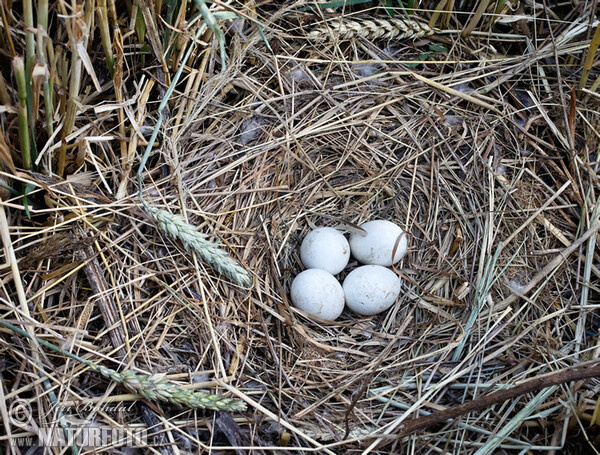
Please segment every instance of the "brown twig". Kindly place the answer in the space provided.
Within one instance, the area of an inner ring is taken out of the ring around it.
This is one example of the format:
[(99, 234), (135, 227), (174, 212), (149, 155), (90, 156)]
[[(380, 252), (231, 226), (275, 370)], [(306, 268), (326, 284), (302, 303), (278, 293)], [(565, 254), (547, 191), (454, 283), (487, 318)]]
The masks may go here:
[(452, 419), (471, 412), (481, 411), (486, 409), (495, 404), (504, 402), (513, 398), (556, 385), (598, 377), (600, 377), (600, 364), (597, 363), (592, 366), (583, 367), (579, 366), (566, 369), (526, 380), (509, 389), (499, 390), (488, 395), (484, 395), (468, 402), (411, 420), (402, 426), (398, 427), (398, 435), (402, 437), (418, 431), (426, 429), (436, 424)]

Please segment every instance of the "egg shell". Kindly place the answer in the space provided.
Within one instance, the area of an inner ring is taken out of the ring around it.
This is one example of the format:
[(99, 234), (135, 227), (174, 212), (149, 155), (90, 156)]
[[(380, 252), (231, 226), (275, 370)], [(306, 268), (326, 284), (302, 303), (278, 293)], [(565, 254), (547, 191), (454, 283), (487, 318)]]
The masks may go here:
[(401, 286), (400, 280), (394, 272), (384, 267), (377, 265), (366, 265), (357, 268), (350, 273), (343, 282), (343, 288), (347, 305), (349, 309), (361, 315), (374, 315), (383, 312), (392, 306), (395, 302), (399, 295)]
[[(408, 244), (407, 237), (399, 226), (387, 220), (373, 220), (359, 226), (366, 231), (366, 235), (357, 233), (352, 235), (349, 242), (353, 256), (361, 263), (372, 265), (390, 266), (400, 261), (406, 253)], [(398, 242), (395, 253), (393, 249)]]
[(341, 285), (335, 277), (327, 271), (320, 269), (308, 269), (297, 275), (293, 281), (291, 287), (291, 298), (294, 306), (312, 315), (328, 320), (332, 321), (339, 317), (344, 308), (344, 292)]
[(348, 242), (342, 233), (333, 228), (325, 227), (320, 227), (307, 234), (302, 243), (300, 249), (301, 259), (306, 268), (313, 269), (321, 269), (335, 275), (343, 270), (349, 262), (350, 254), (350, 247)]

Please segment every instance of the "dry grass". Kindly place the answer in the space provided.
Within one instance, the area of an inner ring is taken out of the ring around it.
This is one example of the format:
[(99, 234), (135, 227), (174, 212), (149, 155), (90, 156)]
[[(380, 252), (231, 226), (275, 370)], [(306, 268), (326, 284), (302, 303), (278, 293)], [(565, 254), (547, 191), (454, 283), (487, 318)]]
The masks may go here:
[[(4, 421), (0, 437), (6, 451), (21, 436), (37, 435), (52, 423), (86, 419), (97, 425), (150, 427), (155, 434), (142, 449), (155, 453), (479, 453), (589, 453), (599, 425), (600, 382), (596, 378), (569, 382), (569, 371), (595, 366), (600, 355), (598, 340), (598, 180), (599, 96), (594, 83), (600, 74), (585, 56), (597, 24), (584, 13), (596, 4), (510, 9), (481, 2), (459, 7), (452, 13), (422, 1), (414, 15), (437, 30), (432, 36), (411, 40), (377, 40), (358, 34), (347, 40), (335, 40), (341, 20), (385, 19), (386, 13), (377, 2), (308, 13), (308, 2), (256, 6), (254, 2), (212, 3), (211, 11), (237, 11), (240, 19), (219, 23), (226, 33), (227, 68), (222, 72), (220, 47), (208, 27), (197, 42), (191, 39), (203, 22), (195, 7), (169, 17), (166, 2), (123, 4), (100, 0), (97, 14), (60, 1), (49, 4), (48, 36), (37, 50), (38, 62), (46, 62), (55, 92), (53, 124), (48, 128), (42, 77), (33, 109), (37, 172), (12, 171), (14, 162), (22, 170), (16, 83), (8, 68), (13, 57), (29, 55), (21, 7), (0, 5), (4, 70), (0, 76), (3, 178), (19, 193), (29, 185), (28, 218), (21, 195), (3, 198), (9, 223), (0, 222), (3, 239), (13, 238), (1, 260), (0, 317), (84, 359), (116, 370), (165, 375), (174, 384), (245, 400), (249, 411), (230, 415), (181, 409), (131, 394), (68, 356), (56, 354), (3, 328), (0, 340), (0, 413)], [(392, 219), (410, 233), (410, 252), (396, 270), (404, 279), (402, 295), (390, 311), (363, 319), (347, 311), (334, 323), (312, 319), (291, 307), (287, 295), (292, 278), (301, 270), (298, 245), (312, 226), (335, 226), (350, 233), (358, 223), (377, 218)], [(182, 216), (252, 273), (252, 290), (236, 286), (160, 230), (143, 209), (134, 175), (158, 117), (157, 108), (190, 46), (194, 49), (169, 102), (143, 177), (142, 196), (152, 206)], [(564, 372), (566, 380), (433, 425), (412, 434), (400, 434), (407, 422), (553, 372)], [(20, 399), (33, 409), (31, 419), (21, 425), (10, 416)], [(308, 33), (333, 23), (328, 40), (313, 41)], [(85, 49), (88, 57), (75, 65), (70, 59)], [(585, 60), (587, 85), (577, 92)], [(114, 49), (107, 66), (102, 45)]]

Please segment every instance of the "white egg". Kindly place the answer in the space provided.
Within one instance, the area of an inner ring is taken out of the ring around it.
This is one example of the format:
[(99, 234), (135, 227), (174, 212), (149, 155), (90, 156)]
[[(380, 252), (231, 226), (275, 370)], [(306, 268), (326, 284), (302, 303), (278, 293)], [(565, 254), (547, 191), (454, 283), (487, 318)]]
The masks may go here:
[(349, 262), (350, 254), (350, 247), (348, 242), (342, 233), (333, 228), (325, 227), (321, 227), (312, 231), (304, 238), (300, 249), (301, 259), (305, 267), (325, 270), (332, 274), (336, 274), (343, 270)]
[(357, 233), (352, 235), (349, 242), (353, 256), (360, 262), (364, 264), (368, 264), (386, 266), (390, 266), (400, 261), (406, 253), (408, 244), (407, 237), (403, 230), (398, 226), (390, 221), (382, 220), (375, 220), (364, 223), (360, 227), (366, 231), (366, 235)]
[(343, 282), (343, 289), (345, 296), (347, 306), (353, 311), (361, 315), (374, 315), (383, 312), (392, 306), (398, 297), (400, 292), (400, 280), (394, 272), (384, 267), (377, 265), (366, 265), (357, 268), (350, 273)]
[(291, 285), (291, 298), (294, 306), (312, 315), (317, 316), (323, 319), (334, 320), (342, 313), (344, 306), (344, 292), (341, 285), (335, 277), (327, 271), (319, 269), (308, 269), (296, 276)]

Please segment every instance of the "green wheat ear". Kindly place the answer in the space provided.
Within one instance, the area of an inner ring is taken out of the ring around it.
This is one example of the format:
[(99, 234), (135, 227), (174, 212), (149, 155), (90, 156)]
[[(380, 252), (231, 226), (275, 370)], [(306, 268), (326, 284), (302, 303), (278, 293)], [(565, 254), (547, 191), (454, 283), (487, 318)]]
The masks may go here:
[(168, 381), (164, 375), (160, 374), (145, 375), (139, 374), (132, 370), (126, 370), (119, 372), (100, 365), (95, 365), (91, 367), (104, 376), (123, 385), (132, 392), (140, 395), (150, 401), (165, 401), (180, 406), (184, 406), (192, 408), (199, 408), (212, 410), (233, 412), (246, 410), (246, 403), (240, 399), (232, 398), (228, 398), (202, 391), (194, 391), (184, 388), (179, 387)]
[(199, 232), (181, 216), (164, 210), (153, 207), (143, 201), (145, 209), (156, 221), (159, 227), (164, 233), (173, 238), (180, 240), (186, 251), (192, 253), (212, 266), (220, 273), (241, 286), (249, 288), (253, 282), (250, 273), (216, 244), (207, 239), (205, 235)]

